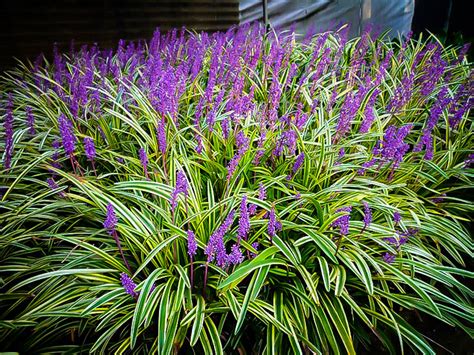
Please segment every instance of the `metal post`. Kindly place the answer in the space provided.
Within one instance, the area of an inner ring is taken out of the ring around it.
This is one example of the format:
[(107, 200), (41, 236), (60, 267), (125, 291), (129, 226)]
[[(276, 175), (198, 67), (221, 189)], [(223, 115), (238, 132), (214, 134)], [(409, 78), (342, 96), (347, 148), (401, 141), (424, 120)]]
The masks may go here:
[(268, 0), (262, 0), (263, 14), (263, 19), (265, 27), (266, 32), (268, 32), (269, 28), (268, 14), (267, 10)]

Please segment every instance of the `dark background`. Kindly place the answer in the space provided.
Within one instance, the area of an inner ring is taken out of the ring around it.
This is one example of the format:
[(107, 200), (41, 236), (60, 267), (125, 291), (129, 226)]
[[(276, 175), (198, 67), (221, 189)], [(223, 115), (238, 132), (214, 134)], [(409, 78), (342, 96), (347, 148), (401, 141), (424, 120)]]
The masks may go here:
[(85, 43), (92, 44), (96, 42), (103, 48), (116, 47), (119, 40), (150, 39), (156, 27), (164, 30), (185, 25), (197, 30), (215, 31), (225, 29), (238, 22), (238, 0), (55, 0), (0, 0), (0, 72), (16, 63), (15, 57), (23, 60), (27, 58), (34, 60), (41, 52), (48, 56), (52, 53), (53, 43), (57, 42), (59, 47), (68, 50), (72, 39), (77, 47)]
[[(58, 0), (0, 0), (0, 72), (12, 66), (17, 62), (14, 58), (34, 60), (41, 52), (50, 57), (54, 41), (64, 50), (69, 49), (69, 43), (73, 38), (77, 47), (85, 43), (91, 44), (96, 42), (103, 48), (115, 47), (120, 39), (132, 40), (141, 39), (150, 39), (156, 26), (163, 30), (185, 25), (196, 30), (212, 31), (225, 29), (238, 22), (238, 0)], [(471, 11), (467, 0), (416, 0), (413, 27), (415, 34), (428, 30), (452, 42), (471, 41), (473, 37)]]

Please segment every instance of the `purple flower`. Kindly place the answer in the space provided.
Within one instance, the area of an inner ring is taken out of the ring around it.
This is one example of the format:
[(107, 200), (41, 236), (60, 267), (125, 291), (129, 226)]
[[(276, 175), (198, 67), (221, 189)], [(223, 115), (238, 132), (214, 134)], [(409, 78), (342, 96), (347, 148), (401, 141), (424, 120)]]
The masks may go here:
[(445, 193), (441, 194), (441, 195), (437, 197), (431, 198), (431, 201), (436, 204), (442, 203), (447, 195), (445, 194), (447, 193)]
[[(51, 177), (47, 179), (48, 186), (49, 186), (51, 190), (54, 190), (59, 188), (59, 187), (55, 181), (54, 178)], [(57, 194), (61, 197), (65, 197), (65, 193), (62, 191), (61, 191)]]
[(371, 210), (368, 203), (364, 201), (363, 203), (364, 207), (364, 229), (365, 229), (371, 224), (372, 220), (372, 215)]
[[(259, 243), (257, 242), (255, 242), (251, 244), (252, 248), (254, 248), (257, 252), (259, 245)], [(255, 253), (251, 252), (250, 255), (251, 258), (255, 258), (257, 255), (257, 253)]]
[(76, 138), (73, 132), (73, 127), (71, 122), (62, 114), (58, 118), (60, 132), (62, 139), (62, 143), (65, 151), (68, 156), (72, 157), (74, 153), (75, 148)]
[(266, 190), (264, 185), (262, 184), (264, 183), (259, 183), (258, 198), (263, 201), (264, 200), (266, 199)]
[(472, 154), (470, 154), (464, 162), (464, 168), (470, 168), (474, 163), (474, 153)]
[(397, 210), (395, 213), (394, 211), (393, 217), (395, 224), (399, 224), (401, 221), (401, 215)]
[(409, 148), (409, 144), (404, 142), (404, 140), (412, 128), (412, 123), (401, 127), (397, 129), (396, 126), (389, 126), (385, 132), (383, 140), (378, 141), (373, 150), (374, 158), (368, 162), (364, 163), (358, 173), (360, 175), (364, 174), (366, 169), (374, 165), (378, 160), (380, 165), (379, 167), (385, 164), (392, 164), (392, 169), (389, 178), (390, 180), (394, 171), (394, 170), (398, 168)]
[(126, 292), (127, 293), (134, 298), (137, 298), (139, 293), (135, 292), (136, 285), (137, 286), (129, 276), (125, 273), (121, 273), (120, 276), (120, 278), (122, 285)]
[(244, 257), (240, 248), (238, 244), (233, 244), (235, 245), (232, 245), (230, 254), (227, 257), (227, 264), (232, 265), (237, 265), (243, 262), (244, 258)]
[(345, 100), (342, 106), (339, 119), (337, 125), (336, 130), (336, 134), (334, 138), (335, 142), (342, 138), (346, 133), (350, 131), (353, 117), (354, 118), (358, 111), (363, 98), (367, 92), (367, 88), (361, 87), (358, 92), (355, 93), (353, 92), (347, 95)]
[[(447, 64), (442, 58), (442, 51), (440, 46), (436, 44), (429, 44), (426, 48), (426, 52), (430, 53), (433, 49), (432, 55), (426, 60), (425, 60), (422, 68), (423, 70), (422, 75), (416, 81), (416, 86), (421, 88), (420, 92), (424, 96), (428, 96), (434, 89), (439, 80), (443, 75)], [(425, 51), (419, 52), (424, 54)]]
[(197, 251), (197, 245), (194, 232), (192, 230), (188, 230), (187, 233), (188, 249), (188, 253), (191, 258), (196, 255)]
[(298, 170), (299, 170), (302, 165), (304, 161), (305, 156), (304, 152), (301, 152), (297, 157), (293, 167), (293, 174), (296, 174)]
[(3, 124), (5, 131), (5, 156), (3, 164), (5, 169), (9, 169), (11, 166), (11, 159), (13, 151), (13, 118), (14, 120), (13, 113), (13, 95), (9, 92), (8, 98), (7, 109), (7, 113)]
[(30, 135), (35, 135), (36, 131), (34, 126), (35, 120), (34, 116), (33, 116), (31, 107), (27, 106), (29, 107), (26, 107), (26, 116), (27, 124), (29, 128), (29, 131), (28, 131)]
[(180, 170), (179, 170), (177, 174), (176, 185), (171, 195), (171, 199), (170, 201), (173, 212), (176, 209), (177, 205), (177, 199), (179, 194), (182, 193), (187, 197), (188, 195), (188, 185), (184, 171)]
[[(258, 199), (262, 200), (261, 201), (265, 200), (266, 196), (266, 191), (264, 185), (261, 183), (259, 183), (258, 195)], [(257, 205), (254, 204), (250, 204), (248, 211), (250, 215), (256, 215)]]
[(89, 137), (85, 137), (83, 141), (85, 151), (86, 157), (87, 155), (88, 160), (92, 161), (94, 160), (96, 156), (96, 152), (94, 143), (93, 139)]
[(106, 211), (106, 218), (103, 223), (104, 228), (107, 229), (108, 232), (111, 236), (115, 231), (118, 220), (115, 214), (114, 208), (112, 204), (110, 202), (107, 206)]
[(432, 108), (425, 127), (420, 140), (414, 148), (413, 151), (418, 152), (422, 151), (423, 147), (425, 147), (425, 153), (424, 160), (431, 160), (433, 157), (433, 144), (432, 131), (436, 125), (445, 108), (450, 104), (451, 100), (449, 97), (447, 87), (444, 87), (437, 96), (435, 103)]
[(343, 212), (344, 212), (348, 213), (344, 215), (339, 217), (333, 222), (332, 222), (331, 226), (335, 227), (339, 227), (340, 234), (343, 235), (347, 235), (349, 231), (350, 214), (353, 207), (349, 206), (345, 206), (347, 207), (343, 207), (336, 210), (336, 213)]
[(413, 89), (415, 74), (411, 69), (403, 78), (400, 84), (396, 87), (394, 95), (389, 103), (387, 107), (388, 111), (395, 112), (399, 112), (408, 102), (411, 98)]
[(158, 145), (160, 150), (163, 155), (166, 153), (167, 148), (166, 131), (164, 118), (158, 121), (157, 131), (157, 135)]
[(237, 167), (240, 160), (247, 150), (249, 146), (249, 140), (242, 131), (239, 131), (236, 136), (236, 144), (238, 149), (236, 154), (232, 158), (229, 163), (227, 167), (228, 174), (227, 175), (227, 180), (230, 181)]
[(47, 182), (50, 188), (51, 189), (53, 190), (59, 188), (59, 187), (53, 178), (49, 178), (48, 177)]
[(242, 239), (247, 240), (247, 236), (249, 232), (250, 228), (249, 212), (247, 206), (247, 197), (244, 195), (241, 202), (240, 214), (238, 232), (238, 240)]
[(419, 231), (416, 229), (411, 228), (406, 231), (408, 232), (396, 232), (399, 234), (396, 239), (396, 237), (389, 237), (383, 238), (384, 241), (392, 245), (398, 249), (408, 241), (408, 238), (414, 236)]
[(275, 211), (275, 207), (273, 205), (269, 213), (268, 229), (268, 233), (270, 236), (270, 238), (273, 238), (276, 234), (277, 229), (278, 229)]
[(249, 140), (242, 131), (239, 131), (236, 136), (236, 144), (238, 148), (238, 151), (240, 155), (243, 155), (246, 150), (248, 149), (249, 141)]
[(338, 160), (341, 160), (345, 155), (345, 150), (342, 146), (342, 148), (340, 148), (338, 155)]
[(359, 133), (367, 133), (372, 125), (372, 124), (375, 119), (374, 110), (374, 106), (377, 98), (381, 90), (377, 89), (372, 93), (372, 95), (368, 101), (364, 111), (364, 118), (361, 124), (359, 131)]
[(383, 256), (383, 261), (384, 261), (389, 264), (393, 263), (393, 262), (395, 259), (395, 255), (391, 254), (387, 252)]
[(207, 262), (212, 262), (215, 258), (219, 267), (225, 267), (226, 265), (227, 256), (223, 239), (225, 234), (227, 233), (231, 226), (233, 222), (235, 212), (236, 211), (232, 210), (227, 217), (221, 226), (218, 227), (211, 236), (207, 245), (204, 252), (207, 257)]
[(148, 158), (144, 148), (140, 148), (139, 151), (139, 158), (144, 171), (146, 177), (148, 178)]
[(227, 167), (227, 180), (230, 181), (237, 167), (240, 160), (240, 156), (236, 155), (230, 160), (230, 161)]

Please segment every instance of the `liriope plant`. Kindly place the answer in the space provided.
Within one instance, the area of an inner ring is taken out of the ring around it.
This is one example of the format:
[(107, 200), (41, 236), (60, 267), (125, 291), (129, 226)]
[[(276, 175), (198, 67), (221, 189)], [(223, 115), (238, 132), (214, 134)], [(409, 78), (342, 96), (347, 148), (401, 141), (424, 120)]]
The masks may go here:
[(149, 43), (120, 43), (116, 51), (87, 47), (24, 64), (5, 74), (1, 80), (2, 138), (0, 253), (1, 266), (0, 341), (4, 350), (28, 352), (157, 353), (364, 353), (368, 349), (383, 348), (392, 353), (434, 353), (438, 344), (417, 329), (410, 315), (417, 312), (462, 329), (472, 338), (472, 291), (467, 284), (473, 276), (465, 264), (472, 252), (472, 239), (468, 229), (473, 203), (467, 199), (472, 185), (473, 142), (472, 97), (472, 65), (465, 60), (466, 48), (445, 47), (434, 38), (390, 40), (369, 34), (347, 41), (345, 29), (302, 38), (291, 32), (264, 32), (260, 26), (243, 26), (221, 33), (156, 32)]

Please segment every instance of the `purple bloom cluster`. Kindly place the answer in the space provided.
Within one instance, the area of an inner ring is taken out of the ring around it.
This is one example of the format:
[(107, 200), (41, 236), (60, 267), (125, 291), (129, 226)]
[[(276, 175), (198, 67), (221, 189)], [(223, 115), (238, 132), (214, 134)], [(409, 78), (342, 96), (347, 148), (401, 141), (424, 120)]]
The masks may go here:
[(121, 273), (120, 275), (120, 279), (123, 287), (127, 294), (128, 294), (134, 298), (138, 298), (138, 294), (135, 290), (137, 285), (136, 285), (130, 277), (130, 276), (125, 273)]
[(345, 206), (347, 207), (343, 207), (336, 210), (336, 213), (342, 212), (346, 212), (347, 213), (342, 216), (338, 217), (336, 220), (332, 222), (331, 226), (340, 228), (339, 229), (339, 233), (344, 236), (348, 234), (349, 230), (350, 214), (352, 210), (352, 206)]
[(395, 255), (391, 254), (387, 252), (385, 254), (384, 252), (383, 258), (382, 256), (383, 261), (389, 264), (393, 263), (395, 259)]
[(432, 198), (431, 199), (432, 202), (436, 204), (438, 204), (444, 202), (444, 200), (447, 195), (448, 194), (444, 193), (439, 196)]
[(236, 136), (236, 144), (238, 149), (236, 153), (232, 158), (229, 163), (227, 167), (228, 174), (227, 175), (227, 180), (230, 181), (237, 167), (240, 160), (247, 150), (249, 146), (249, 140), (242, 131), (239, 131)]
[[(263, 183), (259, 183), (258, 195), (258, 199), (262, 201), (264, 201), (266, 198), (266, 191), (264, 186)], [(250, 204), (250, 205), (248, 208), (249, 215), (256, 215), (257, 205), (254, 204)]]
[(241, 239), (247, 240), (247, 236), (250, 230), (250, 224), (249, 213), (247, 205), (247, 197), (244, 195), (241, 202), (240, 213), (238, 232), (238, 242)]
[(87, 159), (93, 162), (96, 156), (96, 151), (93, 139), (90, 137), (85, 137), (83, 141), (85, 152)]
[(228, 254), (227, 256), (224, 240), (224, 236), (228, 231), (231, 227), (234, 219), (235, 212), (236, 211), (232, 210), (227, 217), (222, 225), (212, 234), (206, 247), (204, 252), (207, 257), (207, 262), (211, 262), (215, 260), (217, 265), (222, 268), (228, 266)]
[[(51, 190), (55, 190), (59, 188), (59, 187), (53, 177), (51, 177), (47, 179), (47, 181), (48, 185)], [(64, 197), (66, 196), (64, 192), (62, 191), (58, 192), (58, 194), (60, 197)]]
[(36, 134), (35, 125), (35, 118), (32, 112), (32, 108), (28, 106), (26, 108), (26, 118), (27, 124), (29, 128), (29, 131), (28, 131), (30, 135), (34, 135)]
[(406, 232), (397, 232), (397, 237), (389, 237), (383, 238), (383, 240), (392, 245), (398, 249), (407, 242), (409, 238), (414, 236), (418, 233), (418, 229), (413, 228), (409, 228)]
[(414, 71), (408, 71), (403, 78), (400, 84), (396, 87), (394, 95), (389, 103), (387, 107), (388, 110), (395, 113), (399, 112), (409, 101), (411, 99), (413, 92), (413, 87), (414, 83), (415, 75)]
[(474, 166), (474, 153), (472, 154), (470, 154), (464, 162), (464, 168), (470, 168), (473, 164)]
[(447, 64), (442, 58), (442, 49), (440, 45), (436, 43), (432, 43), (427, 46), (427, 53), (428, 59), (424, 61), (423, 69), (423, 73), (415, 83), (417, 87), (421, 87), (420, 91), (423, 96), (427, 96), (431, 94), (439, 80), (443, 76)]
[(432, 132), (437, 123), (445, 108), (450, 104), (451, 100), (448, 95), (448, 91), (446, 87), (440, 91), (437, 97), (436, 101), (431, 110), (425, 127), (423, 130), (422, 135), (420, 140), (413, 150), (415, 152), (421, 152), (425, 146), (425, 151), (424, 160), (431, 160), (433, 157), (433, 141)]
[(144, 171), (145, 176), (148, 178), (148, 158), (145, 150), (143, 149), (145, 148), (140, 148), (139, 151), (139, 158)]
[(274, 206), (273, 205), (268, 215), (268, 221), (267, 230), (271, 240), (274, 236), (276, 236), (277, 232), (282, 230), (282, 223), (277, 220)]
[(393, 215), (393, 219), (395, 223), (395, 224), (399, 224), (401, 221), (401, 214), (397, 211), (396, 212), (395, 211)]
[(382, 140), (377, 142), (377, 143), (373, 150), (374, 158), (370, 161), (363, 164), (362, 169), (360, 169), (358, 173), (362, 175), (368, 167), (372, 166), (377, 162), (379, 163), (379, 167), (385, 164), (391, 164), (392, 168), (390, 178), (394, 171), (399, 166), (410, 147), (408, 143), (404, 142), (404, 140), (412, 128), (411, 124), (400, 127), (398, 129), (394, 126), (389, 126), (386, 131)]
[(374, 106), (377, 98), (381, 90), (377, 89), (371, 94), (370, 99), (369, 99), (365, 108), (364, 113), (364, 118), (359, 129), (359, 133), (367, 133), (370, 129), (374, 120), (375, 120), (374, 110)]
[(158, 125), (156, 129), (157, 133), (158, 146), (160, 150), (163, 155), (165, 154), (167, 149), (166, 130), (166, 125), (164, 119), (160, 119), (162, 120), (159, 120)]
[(192, 258), (196, 255), (197, 251), (197, 245), (195, 235), (193, 231), (192, 230), (188, 230), (187, 233), (188, 251), (189, 256)]
[(67, 119), (64, 114), (61, 114), (58, 119), (60, 132), (62, 140), (62, 144), (67, 155), (71, 158), (74, 154), (76, 141), (76, 138), (73, 132), (73, 126), (70, 120)]
[(180, 170), (177, 173), (176, 185), (172, 192), (170, 201), (172, 210), (174, 211), (176, 209), (178, 196), (181, 193), (185, 195), (186, 198), (188, 195), (188, 183), (185, 176), (184, 171)]
[(244, 257), (241, 250), (239, 246), (239, 244), (233, 244), (231, 248), (231, 252), (228, 254), (227, 258), (226, 263), (230, 265), (237, 265), (243, 262), (244, 258)]
[(7, 109), (7, 113), (3, 124), (5, 132), (5, 156), (4, 160), (3, 165), (5, 169), (9, 169), (11, 166), (11, 161), (13, 150), (13, 118), (14, 120), (13, 113), (13, 96), (10, 92), (8, 98)]
[(294, 176), (296, 174), (302, 165), (304, 161), (305, 156), (304, 152), (301, 152), (297, 157), (294, 164), (292, 172)]
[(106, 231), (111, 235), (115, 232), (117, 223), (118, 221), (117, 217), (116, 217), (113, 205), (110, 202), (107, 206), (106, 211), (106, 217), (103, 223), (104, 228), (108, 230)]
[[(258, 242), (254, 242), (251, 244), (252, 248), (253, 248), (257, 251), (258, 251), (259, 245), (259, 243)], [(255, 253), (250, 253), (250, 257), (253, 258), (254, 258), (258, 255)]]

